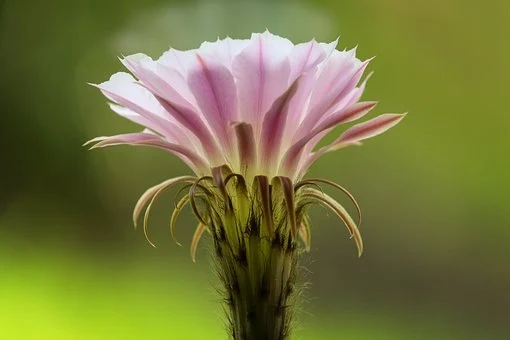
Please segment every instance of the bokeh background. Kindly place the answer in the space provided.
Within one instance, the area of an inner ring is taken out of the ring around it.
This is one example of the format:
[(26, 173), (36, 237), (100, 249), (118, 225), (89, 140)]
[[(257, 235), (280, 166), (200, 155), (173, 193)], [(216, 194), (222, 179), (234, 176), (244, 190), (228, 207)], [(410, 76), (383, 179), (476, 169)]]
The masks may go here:
[[(368, 69), (375, 72), (363, 98), (380, 100), (377, 112), (411, 112), (396, 129), (361, 146), (326, 155), (313, 168), (308, 176), (329, 178), (348, 187), (359, 200), (365, 213), (362, 231), (366, 245), (364, 257), (357, 259), (354, 244), (338, 220), (318, 209), (313, 212), (313, 252), (303, 260), (310, 283), (293, 339), (510, 339), (510, 113), (508, 108), (510, 67), (510, 1), (438, 0), (420, 1), (386, 0), (231, 1), (223, 0), (183, 1), (0, 0), (0, 153), (0, 339), (225, 339), (223, 315), (214, 288), (217, 283), (207, 255), (208, 239), (200, 245), (198, 264), (191, 263), (187, 247), (174, 246), (167, 227), (173, 193), (158, 203), (151, 218), (151, 236), (159, 248), (150, 248), (140, 231), (132, 228), (131, 211), (139, 195), (148, 187), (170, 177), (190, 172), (177, 159), (157, 150), (123, 147), (91, 152), (80, 146), (94, 136), (134, 131), (138, 128), (109, 111), (104, 97), (86, 82), (99, 83), (123, 68), (116, 57), (142, 51), (156, 58), (170, 46), (186, 50), (219, 36), (248, 37), (252, 31), (268, 30), (300, 42), (313, 38), (328, 42), (340, 36), (339, 48), (358, 46), (360, 58), (377, 57)], [(178, 237), (183, 244), (189, 242), (194, 224), (190, 212), (181, 216)]]

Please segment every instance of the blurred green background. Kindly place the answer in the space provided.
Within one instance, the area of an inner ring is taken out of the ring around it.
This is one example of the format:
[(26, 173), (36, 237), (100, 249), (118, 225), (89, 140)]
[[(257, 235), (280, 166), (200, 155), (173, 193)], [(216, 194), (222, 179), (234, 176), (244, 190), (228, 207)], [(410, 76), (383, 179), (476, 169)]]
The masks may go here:
[[(308, 176), (327, 178), (347, 186), (359, 200), (364, 212), (362, 231), (366, 245), (364, 257), (357, 259), (354, 244), (339, 221), (318, 209), (312, 213), (313, 241), (311, 254), (305, 257), (306, 279), (312, 283), (305, 296), (293, 339), (510, 339), (510, 160), (509, 63), (510, 2), (503, 0), (482, 1), (456, 0), (406, 1), (402, 0), (196, 1), (0, 0), (1, 161), (0, 204), (0, 339), (225, 339), (224, 320), (214, 288), (218, 285), (207, 256), (210, 239), (200, 244), (198, 264), (191, 263), (187, 247), (175, 247), (169, 235), (167, 224), (174, 197), (171, 193), (157, 205), (151, 218), (151, 235), (159, 248), (150, 248), (140, 231), (132, 228), (131, 211), (138, 197), (146, 188), (170, 177), (190, 172), (177, 159), (157, 150), (121, 147), (90, 153), (80, 145), (92, 137), (139, 130), (135, 126), (109, 111), (104, 97), (86, 82), (99, 83), (123, 68), (116, 57), (140, 51), (156, 57), (170, 46), (185, 49), (220, 36), (242, 37), (267, 29), (296, 41), (340, 39), (339, 48), (358, 46), (360, 58), (377, 57), (368, 69), (375, 72), (363, 98), (381, 101), (376, 112), (410, 112), (406, 119), (389, 133), (356, 147), (329, 154), (316, 163)], [(194, 224), (189, 211), (181, 216), (178, 239), (188, 245)]]

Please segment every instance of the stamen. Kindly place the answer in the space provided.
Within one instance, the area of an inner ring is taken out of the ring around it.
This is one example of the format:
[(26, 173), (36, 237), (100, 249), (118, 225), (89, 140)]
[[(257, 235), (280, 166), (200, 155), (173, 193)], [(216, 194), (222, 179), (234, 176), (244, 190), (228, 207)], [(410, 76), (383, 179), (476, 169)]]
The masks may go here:
[(342, 205), (326, 194), (310, 188), (307, 188), (303, 194), (303, 197), (307, 197), (315, 199), (318, 203), (322, 203), (336, 213), (344, 223), (349, 231), (351, 236), (355, 239), (355, 242), (358, 249), (358, 256), (361, 256), (363, 249), (363, 244), (362, 240), (361, 235), (358, 228), (353, 220), (347, 211)]
[(193, 262), (196, 262), (196, 253), (198, 245), (199, 242), (203, 233), (206, 229), (206, 225), (199, 223), (197, 227), (193, 236), (190, 248), (190, 252), (191, 256)]
[(181, 177), (176, 177), (165, 181), (154, 186), (148, 189), (142, 194), (137, 202), (133, 211), (133, 222), (136, 229), (138, 219), (143, 209), (151, 197), (152, 197), (161, 189), (159, 188), (169, 187), (175, 184), (185, 182), (191, 182), (195, 181), (198, 177), (190, 176), (179, 176)]
[[(358, 228), (361, 224), (361, 210), (360, 206), (354, 196), (344, 187), (334, 182), (325, 179), (317, 178), (311, 178), (313, 179), (309, 179), (302, 181), (296, 185), (296, 193), (298, 189), (304, 185), (309, 184), (317, 184), (314, 182), (317, 182), (329, 185), (340, 190), (345, 194), (346, 194), (351, 201), (356, 207), (358, 214)], [(319, 188), (321, 187), (317, 185)]]
[(180, 213), (186, 204), (188, 204), (190, 199), (188, 194), (179, 200), (175, 208), (172, 213), (172, 215), (170, 221), (170, 228), (171, 236), (174, 241), (177, 245), (182, 246), (177, 240), (175, 236), (175, 225), (178, 217)]

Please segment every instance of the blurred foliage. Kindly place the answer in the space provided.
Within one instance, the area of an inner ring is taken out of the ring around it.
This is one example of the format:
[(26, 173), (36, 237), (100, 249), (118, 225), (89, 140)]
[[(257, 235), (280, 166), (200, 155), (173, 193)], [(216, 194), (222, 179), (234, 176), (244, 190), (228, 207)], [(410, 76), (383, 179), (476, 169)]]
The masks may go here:
[[(123, 147), (88, 153), (80, 144), (93, 137), (131, 131), (139, 128), (108, 111), (104, 98), (86, 82), (99, 83), (123, 68), (115, 57), (142, 51), (156, 57), (169, 46), (186, 49), (220, 36), (242, 37), (266, 29), (297, 41), (340, 39), (339, 48), (357, 46), (361, 58), (377, 56), (369, 69), (375, 71), (364, 98), (381, 100), (376, 112), (410, 112), (405, 121), (391, 132), (357, 147), (324, 156), (308, 175), (327, 178), (347, 186), (358, 198), (364, 211), (363, 233), (366, 245), (366, 255), (357, 260), (353, 245), (340, 225), (320, 210), (314, 211), (312, 253), (304, 259), (310, 282), (295, 339), (509, 339), (510, 279), (510, 198), (510, 117), (507, 106), (509, 70), (510, 2), (503, 0), (481, 2), (472, 0), (409, 2), (401, 0), (345, 1), (328, 0), (278, 1), (161, 1), (62, 1), (5, 0), (0, 2), (0, 77), (1, 99), (0, 137), (3, 144), (0, 173), (0, 339), (204, 339), (224, 339), (221, 310), (211, 283), (216, 284), (206, 254), (206, 241), (200, 250), (198, 264), (192, 265), (186, 248), (175, 247), (169, 236), (167, 222), (173, 194), (157, 206), (151, 221), (151, 234), (159, 248), (150, 249), (140, 232), (131, 228), (131, 210), (139, 194), (150, 185), (189, 171), (179, 161), (156, 150)], [(184, 243), (191, 237), (192, 214), (182, 214), (178, 238)]]

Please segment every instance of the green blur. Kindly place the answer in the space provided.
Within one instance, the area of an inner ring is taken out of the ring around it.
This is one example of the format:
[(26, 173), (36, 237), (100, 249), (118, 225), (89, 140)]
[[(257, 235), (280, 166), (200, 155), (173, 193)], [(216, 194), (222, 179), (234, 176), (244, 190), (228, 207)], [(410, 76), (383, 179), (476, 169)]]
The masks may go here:
[[(304, 1), (183, 1), (7, 0), (0, 2), (1, 173), (0, 190), (0, 339), (225, 339), (226, 323), (215, 288), (218, 284), (208, 258), (211, 242), (206, 237), (199, 246), (197, 265), (191, 262), (188, 246), (196, 223), (188, 210), (182, 212), (176, 235), (184, 247), (177, 247), (170, 238), (168, 221), (176, 192), (167, 194), (155, 207), (150, 220), (150, 238), (159, 247), (151, 248), (140, 231), (132, 228), (131, 211), (139, 195), (151, 185), (190, 171), (173, 157), (157, 150), (123, 147), (88, 152), (81, 144), (96, 136), (135, 131), (139, 128), (110, 112), (103, 96), (86, 82), (99, 83), (123, 68), (116, 57), (142, 51), (155, 57), (170, 46), (185, 49), (219, 36), (246, 37), (253, 31), (269, 30), (297, 41), (309, 40), (330, 41), (340, 36), (339, 49), (357, 47), (360, 58), (376, 57), (368, 69), (374, 72), (363, 98), (380, 101), (374, 112), (410, 112), (401, 124), (387, 133), (355, 147), (328, 154), (315, 164), (308, 176), (327, 178), (345, 186), (358, 198), (364, 214), (361, 228), (366, 253), (358, 260), (354, 243), (337, 219), (316, 208), (312, 215), (312, 252), (304, 258), (303, 282), (311, 282), (301, 302), (293, 339), (404, 339), (509, 339), (510, 329), (510, 208), (510, 116), (508, 109), (510, 2), (502, 0), (480, 2), (469, 0), (412, 2), (401, 0), (345, 1), (328, 0)], [(348, 200), (341, 201), (354, 213)]]

